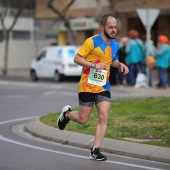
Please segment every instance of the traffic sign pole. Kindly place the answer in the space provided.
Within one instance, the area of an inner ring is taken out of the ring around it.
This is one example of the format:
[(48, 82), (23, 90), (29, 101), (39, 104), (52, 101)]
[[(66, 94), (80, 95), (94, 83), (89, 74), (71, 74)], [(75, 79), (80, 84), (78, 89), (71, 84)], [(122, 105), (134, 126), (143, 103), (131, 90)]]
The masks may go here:
[(146, 55), (148, 58), (149, 54), (149, 47), (150, 35), (152, 26), (154, 23), (160, 12), (160, 10), (158, 9), (137, 9), (137, 12), (146, 30), (146, 37), (147, 35), (146, 43), (147, 47), (146, 45)]
[[(149, 50), (150, 38), (152, 25), (153, 25), (160, 12), (160, 10), (158, 9), (137, 9), (137, 12), (146, 30), (146, 56), (147, 58), (150, 54), (149, 55)], [(148, 72), (149, 74), (149, 70), (147, 67), (147, 75), (149, 75)]]
[(146, 27), (145, 25), (146, 31), (146, 55), (148, 58), (149, 54), (149, 46), (150, 40), (151, 26), (149, 23), (150, 23), (149, 13), (150, 13), (149, 9), (147, 9), (146, 12)]

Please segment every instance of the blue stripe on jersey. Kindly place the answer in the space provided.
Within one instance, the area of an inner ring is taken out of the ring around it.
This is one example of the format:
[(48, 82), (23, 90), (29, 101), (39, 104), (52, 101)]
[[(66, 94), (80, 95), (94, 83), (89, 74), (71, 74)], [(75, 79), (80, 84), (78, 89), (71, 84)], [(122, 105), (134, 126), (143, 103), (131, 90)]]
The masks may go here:
[(100, 46), (103, 42), (103, 41), (100, 36), (100, 33), (99, 35), (92, 38), (92, 39), (94, 43), (94, 48), (100, 47)]
[(94, 48), (95, 48), (99, 47), (105, 54), (105, 49), (108, 45), (111, 46), (112, 50), (112, 59), (113, 61), (117, 59), (118, 59), (118, 54), (117, 53), (119, 46), (119, 45), (116, 40), (112, 39), (110, 44), (105, 43), (103, 39), (102, 38), (101, 34), (98, 35), (93, 37), (92, 38), (92, 39), (94, 43)]

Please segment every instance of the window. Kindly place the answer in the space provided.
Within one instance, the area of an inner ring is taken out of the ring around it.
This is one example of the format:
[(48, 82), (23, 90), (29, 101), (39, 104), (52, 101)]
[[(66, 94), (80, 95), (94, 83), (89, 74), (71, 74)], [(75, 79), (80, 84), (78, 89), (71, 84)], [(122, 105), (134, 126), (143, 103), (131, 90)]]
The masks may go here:
[(44, 58), (45, 58), (46, 54), (46, 51), (44, 51), (38, 55), (37, 60), (38, 61)]

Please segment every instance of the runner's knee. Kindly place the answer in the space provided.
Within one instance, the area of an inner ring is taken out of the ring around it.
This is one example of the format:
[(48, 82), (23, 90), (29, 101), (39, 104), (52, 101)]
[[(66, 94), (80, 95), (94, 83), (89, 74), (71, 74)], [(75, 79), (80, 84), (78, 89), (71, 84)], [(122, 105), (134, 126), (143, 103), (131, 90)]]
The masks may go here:
[(100, 113), (99, 118), (100, 123), (107, 124), (108, 118), (108, 114), (104, 112), (102, 113)]
[(80, 116), (79, 118), (79, 122), (80, 124), (84, 124), (88, 121), (88, 117), (84, 117)]

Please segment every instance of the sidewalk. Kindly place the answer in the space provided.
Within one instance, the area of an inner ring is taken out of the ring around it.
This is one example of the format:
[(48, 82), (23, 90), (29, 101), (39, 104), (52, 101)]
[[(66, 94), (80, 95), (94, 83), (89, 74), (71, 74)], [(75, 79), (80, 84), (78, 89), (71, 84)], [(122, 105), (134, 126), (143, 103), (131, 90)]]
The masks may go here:
[[(124, 141), (105, 138), (104, 139), (100, 148), (101, 151), (115, 154), (127, 156), (144, 159), (152, 160), (161, 162), (170, 163), (170, 148), (155, 146)], [(86, 148), (88, 149), (92, 147), (94, 137), (90, 135), (85, 135), (83, 134), (66, 131), (65, 130), (61, 131), (57, 128), (54, 128), (46, 125), (40, 122), (38, 118), (35, 120), (29, 121), (25, 126), (25, 130), (35, 136), (51, 141), (67, 145), (70, 145), (78, 147)]]

